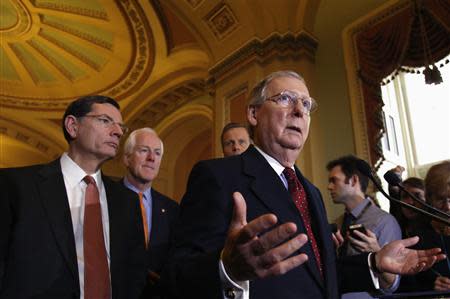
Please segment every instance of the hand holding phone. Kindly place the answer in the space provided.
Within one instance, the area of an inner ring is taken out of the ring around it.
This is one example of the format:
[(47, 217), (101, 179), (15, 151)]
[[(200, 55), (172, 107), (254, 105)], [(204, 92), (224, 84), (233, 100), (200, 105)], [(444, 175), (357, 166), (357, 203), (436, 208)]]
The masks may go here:
[(360, 237), (354, 233), (355, 230), (360, 232), (366, 235), (367, 235), (367, 231), (364, 225), (362, 224), (353, 224), (355, 225), (350, 225), (348, 229), (349, 232), (352, 237), (360, 239)]
[(378, 243), (377, 236), (370, 230), (365, 228), (364, 225), (358, 225), (351, 230), (349, 226), (349, 240), (352, 245), (358, 250), (362, 252), (376, 252), (381, 249)]

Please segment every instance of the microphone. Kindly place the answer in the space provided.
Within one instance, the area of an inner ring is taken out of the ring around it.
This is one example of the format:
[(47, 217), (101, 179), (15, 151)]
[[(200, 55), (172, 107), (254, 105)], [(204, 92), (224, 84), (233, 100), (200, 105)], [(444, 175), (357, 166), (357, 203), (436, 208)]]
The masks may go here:
[(385, 192), (379, 182), (375, 179), (373, 170), (365, 160), (359, 159), (356, 164), (356, 168), (364, 175), (368, 177), (373, 183), (376, 187), (389, 201), (397, 203), (402, 206), (406, 207), (419, 213), (425, 215), (434, 219), (449, 226), (450, 226), (450, 221), (448, 218), (444, 218), (414, 206), (401, 201), (390, 196)]
[(390, 184), (390, 185), (399, 187), (402, 191), (409, 195), (413, 200), (426, 207), (436, 213), (448, 218), (450, 217), (450, 215), (445, 212), (438, 209), (437, 209), (424, 201), (420, 199), (415, 195), (407, 190), (402, 183), (401, 180), (396, 173), (391, 170), (388, 170), (384, 175), (385, 180)]

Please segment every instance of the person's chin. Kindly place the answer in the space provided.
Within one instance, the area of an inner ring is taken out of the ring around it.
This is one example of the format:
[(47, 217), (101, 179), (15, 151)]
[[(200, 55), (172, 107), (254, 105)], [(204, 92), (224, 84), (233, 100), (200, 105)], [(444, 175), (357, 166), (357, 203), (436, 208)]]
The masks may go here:
[(102, 153), (105, 158), (105, 160), (109, 160), (115, 157), (117, 153), (117, 149), (112, 148), (108, 148), (110, 149), (107, 149)]
[(301, 139), (295, 138), (290, 138), (286, 140), (285, 140), (280, 144), (282, 144), (284, 148), (292, 150), (301, 150), (303, 143)]

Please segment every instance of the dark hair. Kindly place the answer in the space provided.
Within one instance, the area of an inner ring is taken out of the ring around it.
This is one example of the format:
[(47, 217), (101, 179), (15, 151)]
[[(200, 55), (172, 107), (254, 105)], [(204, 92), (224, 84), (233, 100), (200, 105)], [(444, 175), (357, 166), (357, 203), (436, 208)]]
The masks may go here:
[(65, 120), (67, 116), (71, 115), (77, 118), (82, 117), (88, 114), (91, 110), (93, 104), (109, 104), (115, 107), (120, 111), (120, 106), (115, 100), (111, 98), (106, 96), (96, 95), (87, 96), (81, 97), (70, 103), (67, 108), (62, 119), (62, 127), (65, 138), (69, 143), (72, 139), (70, 135), (67, 131), (65, 127)]
[[(422, 179), (415, 177), (409, 177), (409, 178), (403, 181), (402, 184), (405, 187), (416, 188), (424, 191), (425, 189), (424, 181)], [(401, 189), (399, 192), (400, 198), (402, 198), (404, 192)]]
[(425, 183), (425, 190), (426, 200), (430, 205), (433, 201), (433, 197), (442, 193), (448, 192), (450, 189), (450, 160), (446, 160), (432, 166), (428, 171), (424, 181)]
[(359, 171), (357, 167), (359, 159), (358, 157), (351, 155), (347, 155), (331, 161), (326, 166), (327, 170), (330, 171), (336, 166), (340, 166), (346, 178), (345, 182), (347, 183), (351, 176), (356, 175), (358, 176), (360, 183), (361, 190), (364, 194), (366, 192), (368, 185), (368, 178)]
[(221, 141), (222, 147), (224, 146), (223, 141), (224, 134), (228, 131), (235, 128), (244, 128), (247, 132), (249, 136), (250, 140), (252, 137), (249, 130), (247, 126), (243, 124), (234, 122), (229, 122), (231, 123), (226, 124), (223, 129), (221, 135)]
[(407, 186), (413, 188), (417, 188), (423, 190), (425, 189), (424, 181), (422, 179), (415, 177), (409, 177), (409, 178), (403, 181), (402, 184), (402, 185)]

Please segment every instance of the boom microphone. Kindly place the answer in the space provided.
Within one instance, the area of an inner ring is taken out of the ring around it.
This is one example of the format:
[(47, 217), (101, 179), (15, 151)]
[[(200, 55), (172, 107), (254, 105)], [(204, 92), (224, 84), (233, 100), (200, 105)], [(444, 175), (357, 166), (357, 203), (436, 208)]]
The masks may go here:
[(450, 226), (450, 221), (448, 217), (444, 218), (440, 216), (436, 215), (424, 210), (396, 199), (388, 195), (383, 189), (379, 182), (375, 179), (373, 170), (365, 160), (359, 159), (356, 164), (356, 168), (364, 175), (368, 177), (373, 183), (376, 187), (389, 201), (397, 203), (402, 206), (406, 207), (419, 213), (425, 215), (434, 219), (449, 226)]
[(402, 191), (403, 192), (407, 194), (415, 201), (431, 210), (436, 213), (448, 218), (450, 218), (450, 215), (445, 212), (438, 209), (437, 209), (424, 201), (420, 199), (415, 195), (407, 190), (402, 183), (401, 180), (396, 173), (391, 170), (388, 170), (384, 175), (385, 180), (386, 180), (390, 185), (399, 187)]

